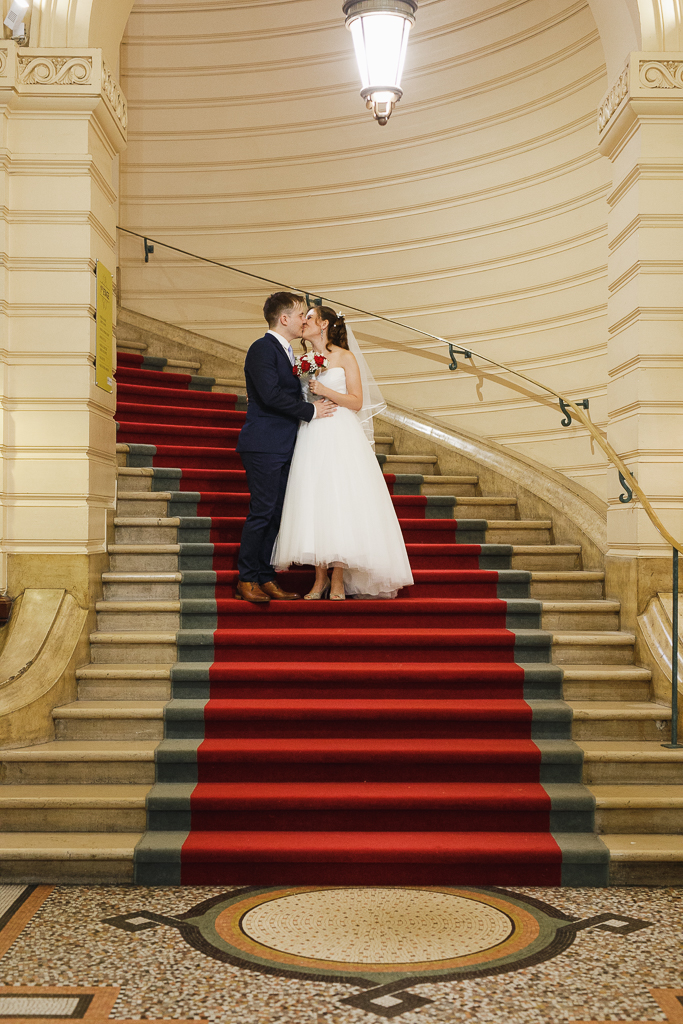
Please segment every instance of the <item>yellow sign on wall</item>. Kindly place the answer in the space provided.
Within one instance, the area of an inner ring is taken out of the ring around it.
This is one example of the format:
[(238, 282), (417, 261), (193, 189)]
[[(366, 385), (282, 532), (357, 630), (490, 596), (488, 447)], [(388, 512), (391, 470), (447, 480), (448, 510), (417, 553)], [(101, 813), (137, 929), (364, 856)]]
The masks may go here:
[(99, 260), (97, 264), (96, 335), (96, 385), (109, 393), (113, 392), (113, 282), (111, 274)]

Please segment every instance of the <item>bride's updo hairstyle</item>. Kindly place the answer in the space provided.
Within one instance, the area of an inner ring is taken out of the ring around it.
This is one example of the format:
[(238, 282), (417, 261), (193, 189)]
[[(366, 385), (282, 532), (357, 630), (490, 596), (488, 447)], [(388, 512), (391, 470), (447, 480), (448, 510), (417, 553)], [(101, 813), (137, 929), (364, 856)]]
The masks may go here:
[[(316, 316), (317, 322), (328, 321), (327, 336), (328, 341), (326, 346), (329, 351), (330, 344), (333, 344), (345, 350), (349, 350), (345, 319), (343, 315), (338, 315), (332, 308), (325, 306), (313, 306), (312, 309)], [(307, 351), (305, 342), (302, 338), (302, 346), (305, 352)]]

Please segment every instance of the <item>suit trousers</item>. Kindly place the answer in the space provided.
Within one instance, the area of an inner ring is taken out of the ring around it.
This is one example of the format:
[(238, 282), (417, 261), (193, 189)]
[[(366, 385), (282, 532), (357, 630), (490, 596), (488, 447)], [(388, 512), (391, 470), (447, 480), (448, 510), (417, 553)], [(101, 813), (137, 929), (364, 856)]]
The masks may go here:
[(238, 560), (239, 580), (262, 583), (272, 581), (276, 577), (271, 561), (272, 551), (279, 529), (288, 477), (293, 453), (281, 454), (258, 452), (239, 452), (246, 474), (251, 495), (248, 515), (242, 533)]

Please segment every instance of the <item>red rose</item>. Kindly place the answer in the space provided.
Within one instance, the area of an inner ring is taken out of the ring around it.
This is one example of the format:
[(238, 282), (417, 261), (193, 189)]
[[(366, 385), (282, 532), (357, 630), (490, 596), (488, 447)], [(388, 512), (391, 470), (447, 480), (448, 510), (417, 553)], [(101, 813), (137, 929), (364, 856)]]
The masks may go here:
[(302, 360), (300, 365), (303, 372), (308, 373), (311, 368), (311, 363), (307, 360)]
[(317, 366), (322, 366), (325, 360), (323, 356), (319, 354), (318, 354), (314, 356), (315, 362)]
[(296, 365), (292, 366), (292, 372), (294, 376), (298, 377), (299, 375), (299, 371), (298, 367)]

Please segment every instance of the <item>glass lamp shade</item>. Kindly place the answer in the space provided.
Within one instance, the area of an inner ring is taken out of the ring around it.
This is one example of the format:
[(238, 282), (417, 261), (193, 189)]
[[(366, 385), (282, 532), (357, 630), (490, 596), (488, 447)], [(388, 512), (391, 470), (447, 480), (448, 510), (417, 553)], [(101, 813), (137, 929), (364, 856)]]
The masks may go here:
[(386, 124), (396, 104), (403, 94), (400, 85), (405, 59), (409, 34), (417, 7), (417, 0), (346, 0), (342, 7), (346, 16), (346, 25), (351, 31), (362, 84), (361, 95), (381, 126)]

